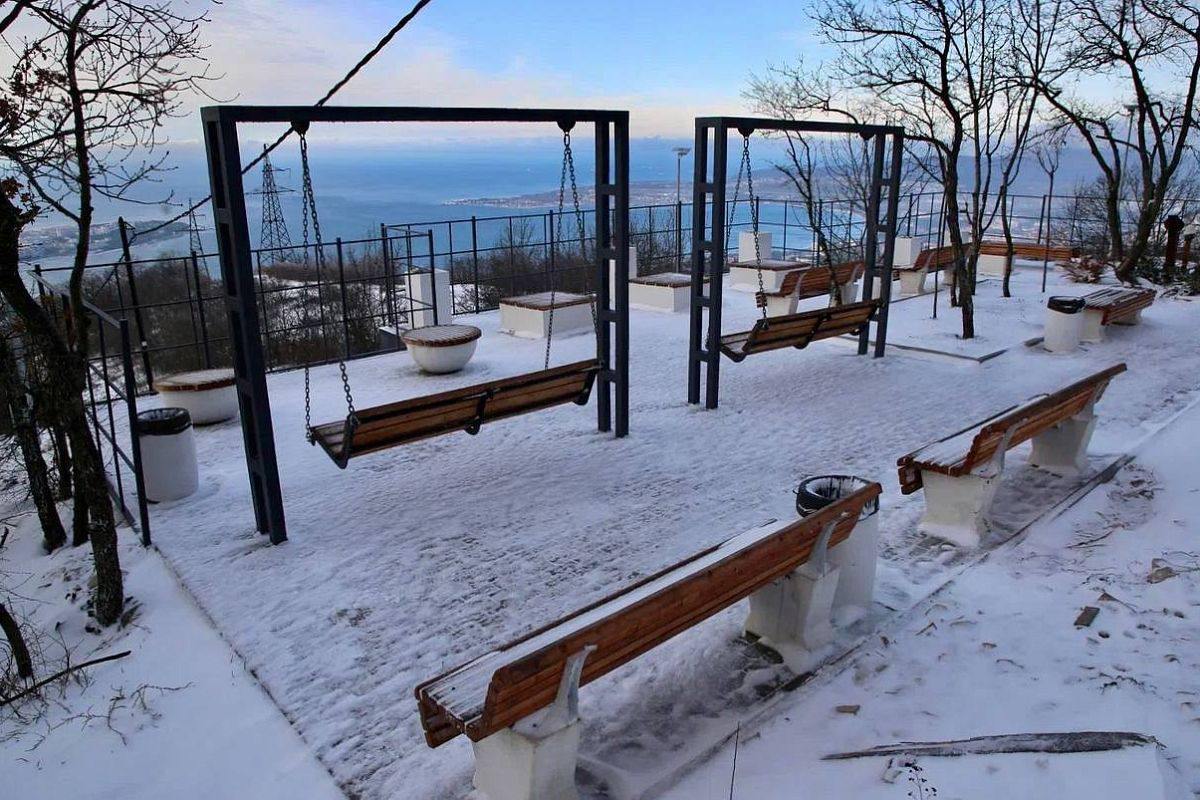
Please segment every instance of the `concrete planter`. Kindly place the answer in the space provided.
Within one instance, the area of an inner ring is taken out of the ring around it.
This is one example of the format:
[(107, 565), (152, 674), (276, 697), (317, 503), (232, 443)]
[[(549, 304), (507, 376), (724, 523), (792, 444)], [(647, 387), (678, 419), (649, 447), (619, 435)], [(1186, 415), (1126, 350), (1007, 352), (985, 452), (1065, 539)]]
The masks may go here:
[(215, 424), (235, 417), (238, 413), (238, 404), (233, 369), (210, 369), (178, 374), (155, 381), (154, 388), (162, 397), (165, 406), (183, 408), (188, 412), (192, 424), (199, 425)]
[(419, 367), (425, 372), (435, 374), (443, 374), (457, 372), (464, 368), (474, 354), (481, 331), (477, 327), (462, 325), (440, 325), (420, 328), (405, 332), (402, 336), (405, 345)]

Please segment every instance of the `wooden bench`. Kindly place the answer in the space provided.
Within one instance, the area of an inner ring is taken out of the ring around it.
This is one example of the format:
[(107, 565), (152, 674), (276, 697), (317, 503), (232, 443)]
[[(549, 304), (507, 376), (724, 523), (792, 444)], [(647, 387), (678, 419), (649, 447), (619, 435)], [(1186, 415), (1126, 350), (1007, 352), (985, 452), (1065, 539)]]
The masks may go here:
[[(1014, 258), (1034, 261), (1058, 261), (1075, 259), (1080, 257), (1081, 252), (1079, 248), (1066, 245), (1060, 245), (1014, 242), (1011, 251)], [(984, 240), (980, 246), (980, 255), (1007, 257), (1009, 249), (1004, 241)]]
[(1098, 342), (1102, 340), (1104, 327), (1110, 324), (1127, 325), (1140, 324), (1142, 312), (1153, 304), (1157, 293), (1152, 289), (1146, 289), (1119, 287), (1107, 287), (1093, 292), (1085, 296), (1083, 341)]
[(786, 275), (778, 290), (763, 292), (759, 301), (760, 307), (765, 304), (771, 317), (795, 313), (797, 302), (802, 299), (829, 295), (834, 290), (839, 291), (839, 299), (842, 305), (855, 302), (856, 282), (862, 275), (865, 269), (865, 261), (857, 260), (822, 266), (810, 267), (793, 271)]
[(856, 334), (871, 321), (880, 306), (881, 300), (874, 300), (807, 311), (788, 315), (759, 319), (751, 330), (722, 336), (720, 346), (723, 353), (737, 364), (749, 355), (787, 347), (803, 349), (814, 341), (847, 334)]
[(461, 430), (473, 435), (486, 423), (570, 402), (586, 406), (596, 376), (600, 369), (598, 361), (588, 360), (476, 385), (360, 410), (345, 420), (317, 425), (310, 430), (310, 436), (343, 469), (351, 458), (443, 434)]
[[(954, 260), (952, 247), (947, 246), (924, 249), (911, 264), (904, 266), (893, 266), (893, 274), (900, 279), (900, 296), (911, 296), (925, 293), (926, 275), (931, 272), (935, 273), (953, 265)], [(952, 269), (947, 274), (952, 274)]]
[[(574, 777), (579, 734), (577, 688), (600, 678), (743, 599), (752, 598), (746, 629), (776, 644), (817, 650), (832, 637), (829, 615), (838, 572), (826, 559), (827, 550), (850, 537), (865, 505), (881, 493), (874, 482), (807, 517), (782, 525), (777, 523), (743, 533), (520, 638), (419, 685), (414, 691), (428, 746), (437, 748), (464, 733), (473, 743), (476, 763), (474, 785), (489, 798), (554, 798), (575, 796)], [(755, 620), (767, 620), (766, 629)]]
[(1056, 474), (1075, 474), (1086, 467), (1086, 452), (1095, 423), (1094, 406), (1112, 378), (1127, 369), (1122, 362), (1048, 395), (1041, 395), (1001, 412), (948, 437), (925, 446), (898, 459), (899, 480), (903, 494), (925, 490), (926, 511), (920, 526), (923, 532), (965, 546), (977, 546), (988, 527), (988, 515), (1003, 468), (1005, 452), (1032, 438), (1033, 448), (1028, 463)]

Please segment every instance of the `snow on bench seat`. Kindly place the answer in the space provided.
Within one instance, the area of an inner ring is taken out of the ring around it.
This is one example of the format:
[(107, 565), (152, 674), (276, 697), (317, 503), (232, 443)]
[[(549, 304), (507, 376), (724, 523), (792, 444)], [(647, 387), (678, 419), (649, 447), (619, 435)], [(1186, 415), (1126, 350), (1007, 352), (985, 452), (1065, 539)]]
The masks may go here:
[(1114, 324), (1132, 325), (1139, 323), (1142, 311), (1151, 306), (1156, 298), (1156, 292), (1152, 289), (1121, 287), (1106, 287), (1084, 296), (1085, 306), (1085, 330), (1082, 338), (1086, 341), (1099, 341), (1102, 337), (1103, 326)]
[[(786, 577), (811, 560), (825, 563), (825, 550), (849, 538), (865, 505), (880, 494), (880, 485), (872, 483), (811, 515), (780, 526), (756, 528), (708, 549), (547, 626), (417, 686), (415, 694), (428, 745), (436, 748), (463, 733), (476, 744), (476, 786), (486, 793), (500, 781), (505, 797), (542, 797), (531, 786), (564, 788), (574, 773), (574, 753), (578, 737), (575, 694), (578, 688), (629, 662), (702, 621)], [(538, 762), (547, 742), (561, 733), (569, 739), (549, 746), (551, 764)], [(521, 791), (512, 785), (514, 773), (521, 773)], [(828, 576), (837, 572), (822, 568), (820, 577)], [(526, 755), (514, 759), (514, 747)]]
[(923, 531), (960, 544), (976, 545), (987, 528), (987, 516), (1007, 451), (1028, 440), (1035, 442), (1029, 463), (1055, 473), (1069, 474), (1082, 470), (1094, 422), (1093, 407), (1113, 377), (1127, 370), (1122, 362), (1048, 395), (1039, 395), (943, 439), (916, 450), (898, 459), (899, 482), (904, 495), (925, 489), (926, 513), (921, 525)]

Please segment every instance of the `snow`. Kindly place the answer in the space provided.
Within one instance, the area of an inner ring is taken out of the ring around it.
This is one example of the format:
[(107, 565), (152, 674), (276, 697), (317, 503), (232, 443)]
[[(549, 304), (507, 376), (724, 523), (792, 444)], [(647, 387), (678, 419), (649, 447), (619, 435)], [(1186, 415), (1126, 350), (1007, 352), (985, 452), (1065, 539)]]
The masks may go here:
[[(918, 759), (939, 798), (1050, 797), (1066, 800), (1166, 797), (1187, 799), (1200, 788), (1200, 699), (1195, 678), (1200, 659), (1195, 646), (1196, 616), (1200, 607), (1200, 555), (1196, 547), (1200, 493), (1200, 407), (1194, 405), (1136, 455), (1135, 462), (1060, 517), (1041, 523), (905, 615), (903, 623), (860, 648), (853, 658), (811, 682), (756, 725), (741, 728), (734, 798), (794, 798), (790, 787), (800, 778), (812, 797), (895, 798), (906, 789), (884, 782), (888, 758), (822, 761), (823, 754), (903, 741), (930, 741), (1019, 732), (1104, 730), (1141, 732), (1156, 737), (1163, 747), (1105, 753), (1053, 756), (987, 756)], [(692, 800), (728, 797), (733, 749), (731, 743), (664, 796)], [(1091, 627), (1075, 627), (1074, 620), (1085, 605), (1101, 609)], [(859, 706), (855, 714), (838, 713), (837, 706)]]
[[(169, 797), (179, 800), (237, 797), (326, 800), (342, 797), (335, 782), (179, 584), (161, 555), (138, 545), (133, 535), (124, 536), (120, 553), (132, 615), (128, 625), (102, 633), (85, 630), (84, 585), (90, 572), (90, 548), (62, 549), (48, 557), (42, 554), (35, 515), (24, 515), (0, 552), (0, 568), (13, 595), (6, 595), (16, 614), (46, 634), (52, 631), (72, 650), (71, 663), (129, 650), (129, 657), (86, 669), (87, 685), (72, 683), (39, 720), (24, 724), (9, 715), (0, 716), (0, 760), (5, 764), (3, 796), (33, 798), (117, 798), (129, 800)], [(62, 646), (47, 640), (47, 654), (58, 661)]]
[[(972, 357), (941, 357), (897, 348), (875, 361), (834, 340), (722, 364), (721, 409), (706, 412), (686, 404), (687, 317), (632, 312), (631, 436), (620, 441), (595, 431), (594, 408), (565, 407), (493, 424), (474, 437), (453, 434), (356, 460), (344, 473), (303, 440), (303, 375), (289, 372), (268, 378), (291, 541), (274, 548), (255, 532), (237, 421), (196, 431), (202, 488), (196, 496), (152, 509), (156, 543), (188, 589), (335, 779), (351, 797), (460, 798), (470, 790), (471, 749), (463, 737), (433, 751), (424, 743), (411, 690), (419, 683), (748, 528), (793, 517), (793, 486), (811, 473), (856, 473), (884, 484), (879, 603), (821, 655), (838, 660), (829, 677), (799, 688), (778, 659), (738, 637), (744, 607), (724, 612), (581, 690), (583, 789), (586, 797), (628, 797), (669, 788), (699, 757), (719, 749), (672, 797), (697, 797), (728, 781), (726, 742), (739, 722), (759, 718), (781, 734), (743, 744), (749, 764), (773, 764), (807, 783), (828, 769), (812, 759), (836, 747), (1103, 723), (1155, 734), (1186, 755), (1187, 780), (1200, 789), (1193, 727), (1174, 694), (1195, 672), (1194, 647), (1180, 647), (1196, 597), (1190, 574), (1148, 588), (1174, 597), (1140, 597), (1125, 585), (1112, 594), (1131, 604), (1161, 602), (1186, 618), (1150, 616), (1107, 602), (1094, 630), (1075, 631), (1070, 623), (1085, 600), (1095, 605), (1099, 587), (1087, 571), (1106, 549), (1065, 552), (1054, 540), (1022, 562), (1009, 552), (978, 565), (974, 556), (924, 539), (915, 532), (923, 499), (899, 495), (896, 458), (1040, 392), (1051, 391), (1120, 360), (1130, 366), (1106, 391), (1091, 452), (1094, 472), (1134, 449), (1195, 396), (1200, 372), (1194, 304), (1160, 299), (1138, 327), (1110, 329), (1106, 341), (1058, 357), (1022, 343), (1039, 332), (1044, 302), (1038, 268), (1014, 276), (1015, 299), (1001, 299), (998, 282), (981, 283), (977, 306), (989, 360), (975, 361), (982, 348), (953, 339), (958, 314), (942, 305), (933, 324), (929, 297), (892, 304), (892, 331), (917, 345)], [(403, 353), (352, 362), (348, 368), (358, 408), (541, 368), (544, 344), (497, 334), (498, 314), (461, 318), (485, 330), (473, 362), (459, 376), (422, 376)], [(994, 549), (1087, 480), (1056, 478), (1022, 466), (1028, 445), (1011, 452), (997, 501), (997, 526), (984, 547)], [(313, 421), (340, 419), (345, 413), (336, 366), (313, 370)], [(749, 328), (758, 315), (750, 295), (726, 292), (725, 331)], [(1098, 569), (1102, 580), (1135, 582), (1149, 549)], [(586, 335), (554, 340), (554, 364), (588, 357), (593, 341)], [(1095, 509), (1101, 492), (1071, 513), (1151, 514), (1150, 500)], [(905, 644), (855, 649), (879, 625), (901, 625)], [(1133, 657), (1153, 638), (1170, 639), (1178, 664)], [(1164, 698), (1151, 703), (1128, 677), (1158, 684)], [(1082, 294), (1091, 289), (1052, 279), (1048, 294)], [(858, 717), (833, 712), (843, 703), (862, 703)], [(1041, 677), (1071, 668), (1076, 682)], [(260, 765), (279, 766), (271, 755), (246, 754)], [(925, 598), (957, 575), (960, 579), (931, 602)], [(255, 746), (268, 747), (273, 736), (253, 736)], [(1140, 545), (1172, 531), (1155, 530)]]

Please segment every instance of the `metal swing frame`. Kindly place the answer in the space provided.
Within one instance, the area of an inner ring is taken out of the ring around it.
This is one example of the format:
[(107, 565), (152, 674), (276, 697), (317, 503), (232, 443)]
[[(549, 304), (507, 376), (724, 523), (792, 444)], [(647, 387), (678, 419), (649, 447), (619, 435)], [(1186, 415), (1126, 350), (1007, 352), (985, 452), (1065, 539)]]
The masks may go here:
[[(263, 106), (221, 105), (201, 109), (213, 202), (213, 213), (233, 355), (234, 372), (246, 458), (257, 529), (277, 544), (287, 540), (287, 535), (262, 346), (237, 126), (244, 124), (279, 123), (366, 123), (371, 122), (516, 123), (593, 124), (595, 143), (595, 283), (597, 318), (597, 429), (602, 432), (613, 431), (618, 438), (628, 434), (628, 320), (629, 112), (612, 110), (354, 106)], [(610, 285), (608, 262), (616, 262), (616, 286)]]
[[(879, 278), (880, 309), (875, 317), (876, 327), (874, 357), (882, 357), (885, 352), (904, 140), (904, 128), (896, 126), (746, 117), (720, 116), (695, 118), (689, 355), (688, 362), (688, 403), (700, 404), (703, 377), (705, 408), (718, 408), (721, 349), (723, 277), (728, 267), (726, 253), (728, 161), (729, 133), (733, 131), (749, 136), (758, 131), (858, 134), (872, 144), (871, 182), (866, 219), (864, 288), (862, 302), (874, 300), (874, 285)], [(891, 150), (887, 184), (887, 212), (881, 226), (880, 209), (885, 181), (883, 168)], [(858, 353), (865, 356), (870, 342), (869, 323), (859, 333)], [(881, 228), (885, 239), (881, 259), (878, 252)]]

